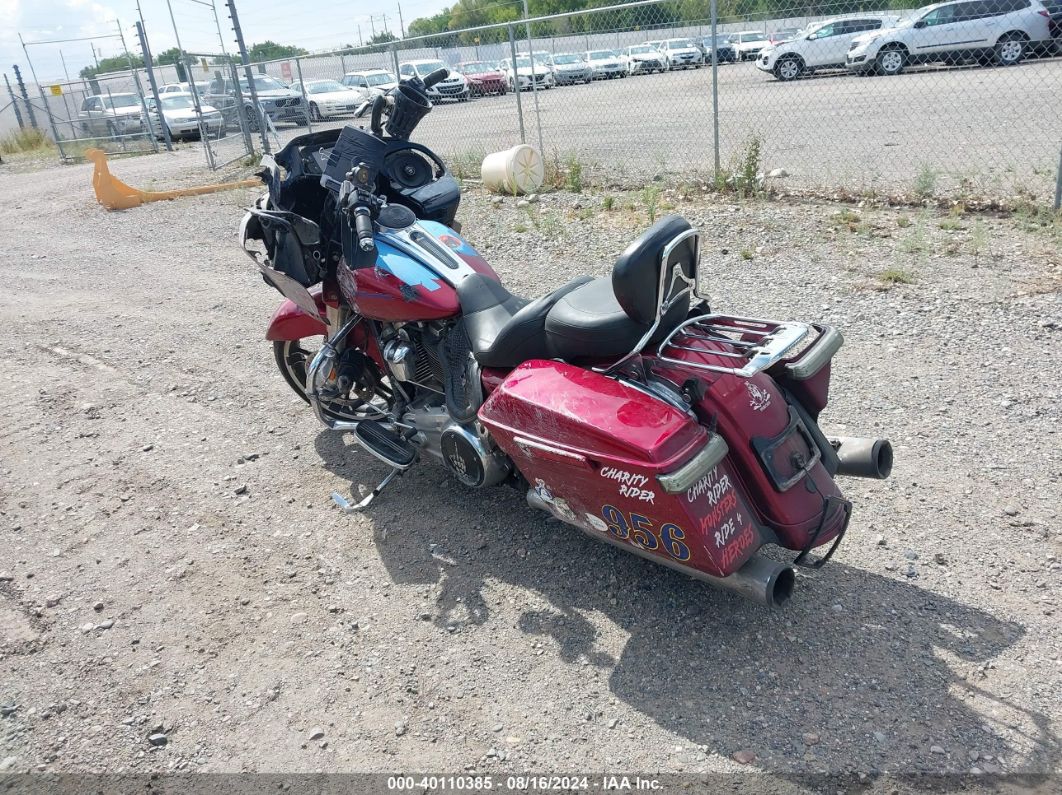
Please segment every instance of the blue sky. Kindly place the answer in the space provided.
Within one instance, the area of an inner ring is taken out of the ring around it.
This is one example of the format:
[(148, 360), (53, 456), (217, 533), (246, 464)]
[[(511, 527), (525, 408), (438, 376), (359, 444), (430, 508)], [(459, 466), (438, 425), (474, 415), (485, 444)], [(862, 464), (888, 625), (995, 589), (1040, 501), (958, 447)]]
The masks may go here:
[[(135, 45), (134, 23), (138, 18), (136, 0), (0, 0), (0, 70), (12, 77), (11, 64), (18, 63), (27, 80), (31, 77), (18, 37), (19, 32), (27, 42), (109, 35), (99, 40), (30, 46), (30, 54), (42, 82), (64, 76), (60, 50), (72, 78), (84, 66), (92, 63), (92, 44), (106, 57), (121, 54), (121, 45), (115, 20), (119, 20), (131, 51)], [(368, 39), (374, 26), (378, 32), (385, 26), (398, 36), (398, 1), (388, 0), (236, 0), (247, 45), (267, 39), (300, 46), (313, 51), (357, 42), (359, 24), (363, 38)], [(184, 49), (191, 51), (219, 52), (219, 42), (211, 8), (193, 0), (170, 0)], [(140, 0), (152, 49), (157, 53), (176, 44), (165, 0)], [(399, 0), (406, 25), (417, 16), (430, 15), (451, 4), (452, 0)], [(227, 49), (235, 50), (224, 0), (215, 0)]]

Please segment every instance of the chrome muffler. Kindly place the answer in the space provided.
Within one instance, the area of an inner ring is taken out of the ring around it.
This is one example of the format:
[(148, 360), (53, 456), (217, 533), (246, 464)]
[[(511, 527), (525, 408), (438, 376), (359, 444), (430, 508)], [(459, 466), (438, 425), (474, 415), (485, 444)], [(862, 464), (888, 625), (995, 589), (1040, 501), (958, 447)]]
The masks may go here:
[(878, 479), (888, 478), (891, 473), (893, 464), (893, 451), (889, 440), (851, 437), (841, 437), (828, 439), (836, 452), (839, 463), (837, 475)]
[(559, 520), (577, 527), (590, 537), (607, 542), (626, 551), (681, 572), (686, 575), (733, 592), (758, 604), (769, 607), (779, 607), (789, 599), (795, 587), (795, 568), (754, 554), (738, 571), (726, 577), (716, 577), (682, 565), (678, 562), (657, 556), (613, 538), (602, 532), (588, 529), (577, 522), (574, 515), (569, 516), (554, 503), (548, 501), (533, 488), (527, 491), (527, 502), (532, 507), (549, 513)]

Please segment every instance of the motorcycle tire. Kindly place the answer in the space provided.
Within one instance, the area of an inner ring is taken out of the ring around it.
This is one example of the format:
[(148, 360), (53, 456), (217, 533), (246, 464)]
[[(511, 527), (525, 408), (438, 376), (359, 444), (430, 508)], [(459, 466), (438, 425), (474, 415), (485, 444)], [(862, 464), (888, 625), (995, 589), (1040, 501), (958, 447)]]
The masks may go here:
[[(274, 340), (274, 358), (282, 376), (291, 389), (306, 403), (310, 403), (305, 387), (306, 368), (316, 351), (308, 351), (300, 343), (309, 341), (305, 340)], [(324, 403), (324, 413), (331, 418), (343, 421), (356, 421), (378, 418), (381, 414), (380, 409), (360, 401), (336, 401)], [(391, 398), (390, 391), (381, 384), (373, 402), (385, 407)]]

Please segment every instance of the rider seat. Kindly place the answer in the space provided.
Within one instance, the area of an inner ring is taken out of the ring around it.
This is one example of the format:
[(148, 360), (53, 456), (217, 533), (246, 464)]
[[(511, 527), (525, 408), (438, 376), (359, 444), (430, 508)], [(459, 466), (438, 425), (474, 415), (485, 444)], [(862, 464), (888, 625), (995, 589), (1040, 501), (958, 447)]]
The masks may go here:
[[(687, 279), (695, 276), (697, 244), (689, 224), (679, 216), (664, 217), (631, 243), (616, 261), (611, 276), (597, 279), (582, 277), (532, 302), (510, 294), (498, 281), (479, 275), (468, 277), (456, 288), (476, 360), (484, 367), (512, 367), (532, 358), (556, 358), (572, 361), (620, 357), (632, 351), (653, 326), (661, 300), (661, 284), (673, 294), (686, 286), (685, 282), (673, 283), (672, 276), (677, 267)], [(649, 342), (659, 341), (689, 313), (690, 297), (688, 293), (675, 302), (662, 319)]]

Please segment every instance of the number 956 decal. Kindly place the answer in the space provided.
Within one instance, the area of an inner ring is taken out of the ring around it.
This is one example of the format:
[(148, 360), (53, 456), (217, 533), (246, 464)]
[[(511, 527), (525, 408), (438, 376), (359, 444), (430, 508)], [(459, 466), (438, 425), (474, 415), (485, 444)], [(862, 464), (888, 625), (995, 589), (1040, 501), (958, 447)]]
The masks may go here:
[(607, 526), (607, 531), (612, 537), (649, 551), (662, 550), (671, 557), (679, 561), (689, 561), (691, 552), (685, 543), (685, 532), (678, 526), (672, 523), (667, 523), (656, 529), (651, 518), (633, 512), (628, 517), (616, 507), (605, 504), (600, 511)]

